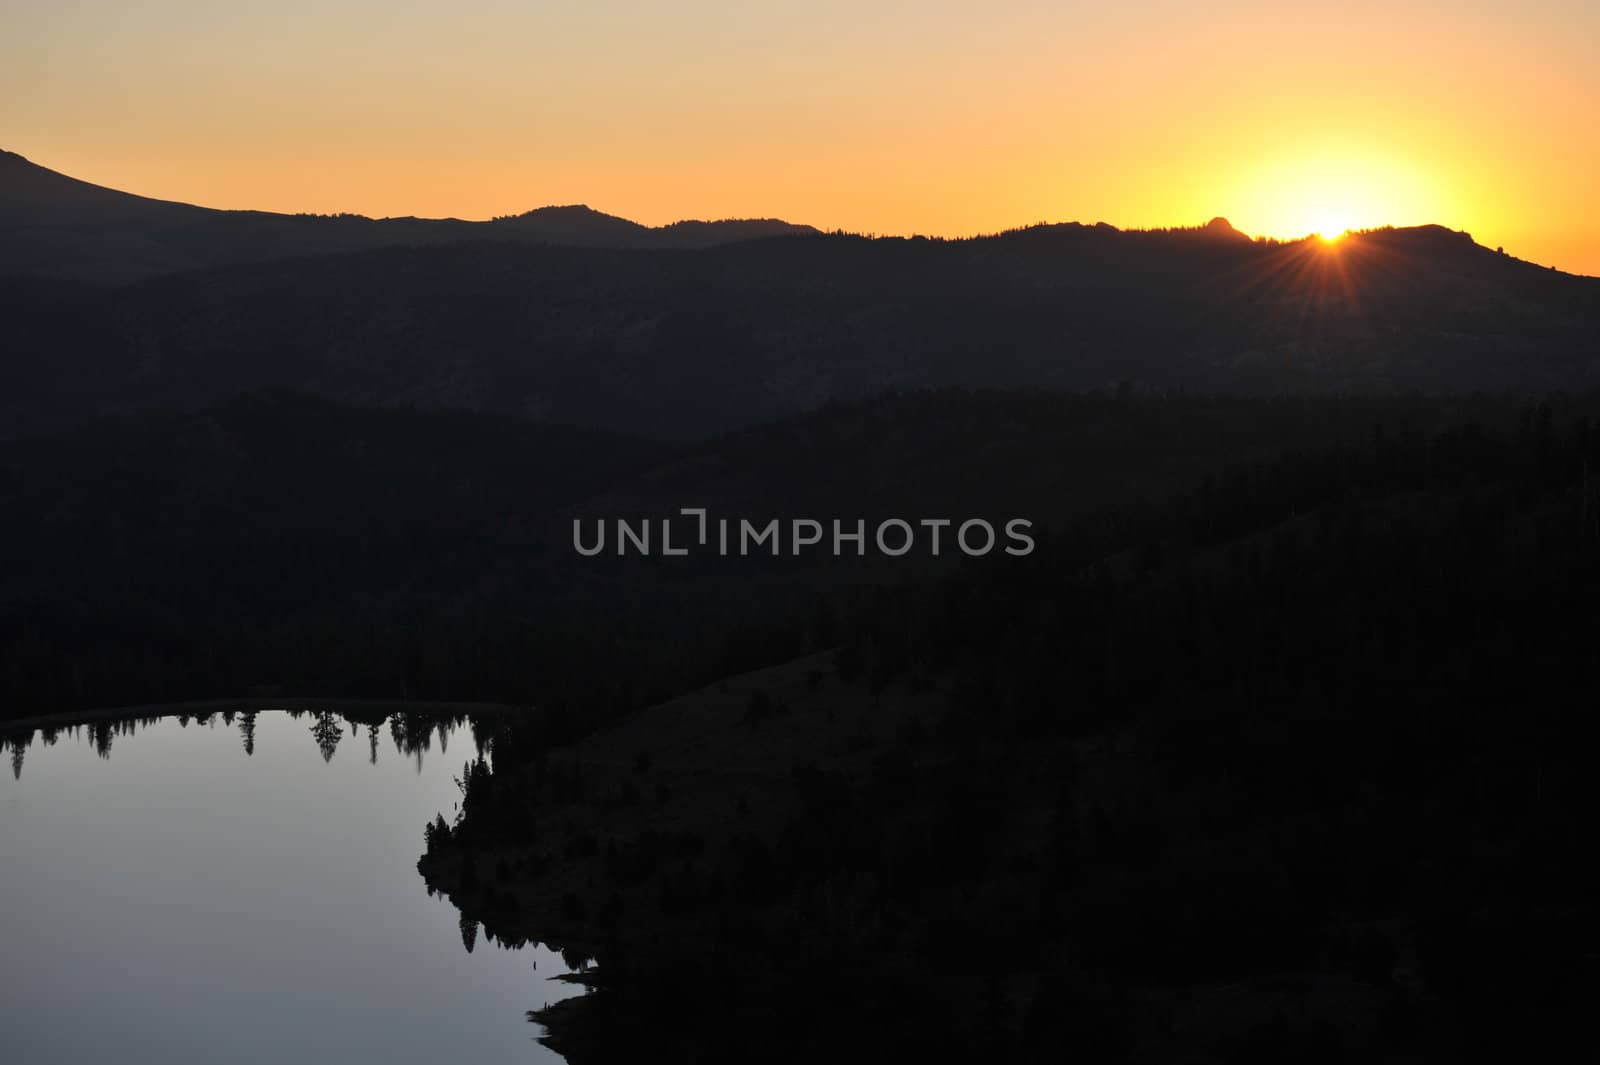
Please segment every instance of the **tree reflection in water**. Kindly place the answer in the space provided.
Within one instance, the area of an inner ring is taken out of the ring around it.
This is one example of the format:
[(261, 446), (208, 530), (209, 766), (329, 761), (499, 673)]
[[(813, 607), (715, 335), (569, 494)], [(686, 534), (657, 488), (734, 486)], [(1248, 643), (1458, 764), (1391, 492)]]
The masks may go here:
[(330, 762), (333, 755), (343, 736), (343, 726), (332, 713), (324, 711), (317, 713), (310, 730), (325, 763)]
[[(359, 710), (344, 711), (287, 709), (280, 711), (295, 719), (311, 714), (310, 733), (325, 763), (330, 762), (348, 726), (352, 738), (359, 737), (363, 725), (367, 732), (369, 765), (377, 765), (382, 727), (386, 722), (397, 754), (414, 760), (420, 774), (425, 753), (431, 750), (436, 737), (441, 753), (447, 750), (449, 732), (462, 725), (470, 725), (479, 759), (491, 746), (495, 724), (463, 714), (437, 714), (411, 710), (394, 713)], [(29, 747), (37, 734), (46, 746), (53, 745), (62, 733), (76, 740), (86, 740), (100, 758), (109, 759), (116, 738), (130, 736), (168, 716), (175, 717), (181, 728), (193, 724), (214, 728), (218, 726), (237, 728), (245, 756), (253, 756), (256, 748), (256, 724), (260, 711), (253, 709), (229, 709), (221, 711), (134, 716), (0, 733), (0, 753), (8, 752), (14, 779), (19, 780)]]

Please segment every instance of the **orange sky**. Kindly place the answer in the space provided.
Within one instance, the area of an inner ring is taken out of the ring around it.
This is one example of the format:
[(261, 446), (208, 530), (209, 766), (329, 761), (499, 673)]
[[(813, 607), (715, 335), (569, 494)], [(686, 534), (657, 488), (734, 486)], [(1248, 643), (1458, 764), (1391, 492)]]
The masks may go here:
[(338, 0), (219, 5), (205, 0), (0, 0), (0, 146), (95, 183), (211, 206), (479, 218), (574, 201), (653, 224), (685, 217), (770, 216), (868, 232), (970, 234), (1050, 219), (1148, 226), (1198, 223), (1221, 213), (1249, 233), (1289, 236), (1348, 226), (1441, 222), (1521, 257), (1600, 276), (1600, 3), (1590, 0), (1290, 4), (1156, 0), (1119, 12), (1102, 3), (910, 0), (593, 0), (430, 2)]

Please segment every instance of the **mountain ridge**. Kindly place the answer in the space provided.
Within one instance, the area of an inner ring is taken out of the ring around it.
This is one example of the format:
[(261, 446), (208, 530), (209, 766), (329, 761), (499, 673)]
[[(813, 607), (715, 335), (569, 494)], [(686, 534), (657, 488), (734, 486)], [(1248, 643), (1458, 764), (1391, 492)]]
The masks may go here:
[[(817, 227), (774, 218), (683, 219), (653, 227), (581, 204), (552, 204), (485, 220), (281, 212), (214, 208), (126, 192), (52, 170), (16, 152), (0, 149), (0, 236), (0, 276), (29, 275), (118, 284), (171, 273), (302, 256), (486, 241), (617, 249), (695, 249), (770, 237), (823, 235)], [(1123, 229), (1104, 222), (1043, 222), (994, 233), (959, 237), (887, 236), (879, 239), (954, 242), (1080, 231), (1134, 236), (1177, 235), (1221, 242), (1297, 243), (1251, 237), (1219, 215), (1203, 225), (1148, 229)], [(1473, 244), (1470, 234), (1437, 224), (1358, 231), (1355, 236), (1391, 231), (1448, 244)]]
[(626, 249), (476, 241), (279, 259), (155, 277), (115, 288), (39, 278), (0, 279), (0, 312), (19, 357), (0, 364), (0, 437), (29, 434), (98, 414), (203, 405), (242, 390), (286, 387), (356, 404), (493, 410), (660, 438), (685, 439), (892, 389), (950, 386), (1303, 394), (1584, 389), (1600, 385), (1600, 282), (1539, 268), (1442, 230), (1380, 230), (1347, 236), (1337, 244), (1209, 238), (1203, 229), (1137, 232), (1059, 224), (952, 242), (829, 234), (801, 239), (748, 240), (695, 249)]
[(143, 196), (88, 182), (44, 167), (15, 152), (0, 150), (0, 269), (0, 274), (47, 276), (104, 283), (122, 283), (189, 270), (309, 255), (490, 240), (585, 247), (646, 248), (697, 248), (763, 237), (816, 235), (817, 228), (776, 219), (688, 219), (652, 227), (581, 205), (552, 205), (482, 221), (454, 218), (378, 217), (344, 213), (330, 215), (221, 209)]
[[(0, 362), (0, 438), (34, 433), (104, 414), (202, 406), (245, 389), (293, 389), (353, 404), (489, 410), (677, 441), (894, 389), (952, 386), (1302, 394), (1584, 389), (1600, 386), (1600, 282), (1525, 263), (1441, 226), (1364, 230), (1331, 242), (1252, 240), (1221, 218), (1195, 227), (1124, 232), (1106, 224), (1054, 223), (972, 238), (874, 237), (835, 233), (768, 239), (795, 229), (770, 219), (648, 227), (573, 204), (484, 223), (220, 213), (87, 187), (17, 161), (35, 203), (56, 199), (56, 224), (0, 226), (0, 276), (0, 300), (14, 358)], [(71, 204), (88, 200), (82, 223), (71, 222)], [(114, 266), (125, 284), (95, 284)]]

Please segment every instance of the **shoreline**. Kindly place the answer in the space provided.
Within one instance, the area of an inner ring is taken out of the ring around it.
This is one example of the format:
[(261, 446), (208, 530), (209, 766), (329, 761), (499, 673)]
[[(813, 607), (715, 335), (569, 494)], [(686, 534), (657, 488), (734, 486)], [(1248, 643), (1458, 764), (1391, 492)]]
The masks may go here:
[(103, 721), (212, 713), (280, 710), (299, 711), (328, 710), (338, 712), (359, 711), (389, 713), (404, 711), (444, 715), (517, 712), (526, 708), (503, 703), (300, 697), (240, 697), (102, 708), (0, 720), (0, 735), (46, 728), (61, 728)]

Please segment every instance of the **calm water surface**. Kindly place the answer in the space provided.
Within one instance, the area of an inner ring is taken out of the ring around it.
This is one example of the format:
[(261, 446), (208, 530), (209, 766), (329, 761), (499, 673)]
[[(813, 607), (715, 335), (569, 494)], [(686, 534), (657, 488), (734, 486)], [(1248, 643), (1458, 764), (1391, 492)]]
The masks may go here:
[(94, 1062), (560, 1062), (535, 1041), (541, 1030), (525, 1020), (526, 1011), (572, 994), (573, 987), (548, 978), (569, 971), (559, 956), (540, 946), (508, 951), (487, 940), (442, 897), (430, 897), (416, 869), (424, 824), (440, 812), (451, 818), (463, 763), (476, 755), (471, 729), (463, 723), (407, 733), (392, 720), (374, 728), (335, 716), (268, 711), (254, 717), (251, 755), (239, 719), (177, 720), (61, 732), (49, 746), (40, 733), (20, 753), (6, 749), (0, 771), (0, 1059), (31, 1065)]

